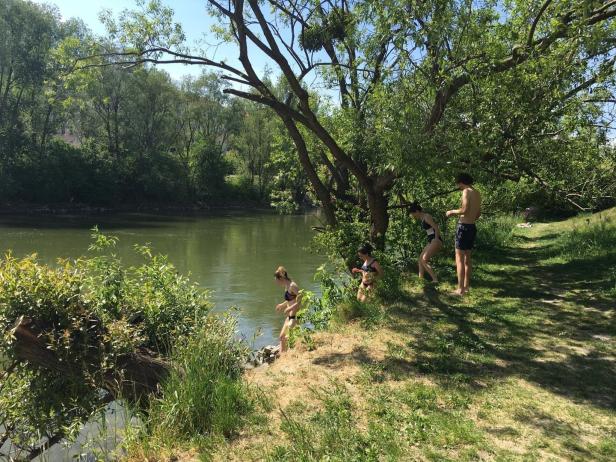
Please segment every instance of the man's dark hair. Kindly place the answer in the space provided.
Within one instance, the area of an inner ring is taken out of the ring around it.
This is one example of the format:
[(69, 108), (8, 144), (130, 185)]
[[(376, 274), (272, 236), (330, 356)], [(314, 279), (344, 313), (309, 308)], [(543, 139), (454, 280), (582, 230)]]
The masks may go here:
[(408, 207), (409, 214), (410, 213), (420, 212), (423, 210), (420, 204), (416, 202), (412, 202)]
[(471, 175), (467, 173), (463, 172), (457, 175), (455, 179), (455, 183), (460, 183), (468, 185), (472, 185), (474, 181)]

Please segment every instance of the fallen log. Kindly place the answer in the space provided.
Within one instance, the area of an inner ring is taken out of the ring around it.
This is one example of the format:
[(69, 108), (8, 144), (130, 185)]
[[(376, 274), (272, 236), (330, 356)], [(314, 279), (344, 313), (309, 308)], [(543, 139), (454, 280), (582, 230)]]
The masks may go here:
[[(158, 392), (160, 383), (169, 375), (171, 368), (170, 363), (158, 357), (155, 352), (145, 348), (141, 348), (136, 351), (117, 356), (114, 368), (100, 372), (100, 388), (106, 391), (115, 399), (124, 399), (134, 403), (138, 403), (149, 394)], [(16, 360), (25, 361), (31, 366), (50, 370), (69, 375), (80, 375), (82, 364), (62, 362), (45, 341), (35, 322), (27, 318), (21, 317), (10, 332), (14, 338), (13, 346)]]

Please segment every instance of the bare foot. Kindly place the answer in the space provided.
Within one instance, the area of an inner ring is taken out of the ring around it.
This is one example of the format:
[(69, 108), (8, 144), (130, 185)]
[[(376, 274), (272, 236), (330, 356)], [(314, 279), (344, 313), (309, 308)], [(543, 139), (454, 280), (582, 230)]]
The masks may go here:
[(455, 290), (451, 293), (451, 295), (458, 296), (462, 296), (466, 293), (465, 292), (463, 289), (459, 289), (459, 288)]

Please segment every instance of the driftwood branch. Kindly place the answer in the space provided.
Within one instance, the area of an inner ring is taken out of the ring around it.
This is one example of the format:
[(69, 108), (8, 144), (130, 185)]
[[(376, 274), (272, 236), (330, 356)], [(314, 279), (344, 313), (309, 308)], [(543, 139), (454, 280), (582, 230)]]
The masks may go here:
[[(144, 348), (122, 355), (117, 358), (114, 369), (101, 371), (99, 387), (106, 391), (115, 399), (122, 398), (132, 402), (138, 402), (148, 394), (157, 392), (160, 384), (169, 374), (172, 366), (167, 362), (157, 357), (154, 352)], [(69, 375), (78, 375), (80, 371), (80, 365), (60, 361), (56, 354), (48, 347), (35, 323), (30, 319), (22, 317), (17, 322), (11, 332), (14, 338), (14, 350), (16, 358), (20, 361), (25, 361), (33, 367), (45, 369)]]

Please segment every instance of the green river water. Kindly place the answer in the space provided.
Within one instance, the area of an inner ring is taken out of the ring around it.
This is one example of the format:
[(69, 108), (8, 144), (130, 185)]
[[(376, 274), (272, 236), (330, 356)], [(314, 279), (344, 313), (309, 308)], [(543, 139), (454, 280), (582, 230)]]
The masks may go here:
[(283, 264), (301, 288), (314, 289), (313, 275), (323, 258), (306, 251), (314, 232), (311, 227), (320, 223), (316, 214), (288, 216), (266, 213), (236, 212), (218, 212), (209, 215), (178, 216), (139, 214), (76, 216), (0, 216), (0, 249), (3, 253), (10, 249), (16, 257), (36, 252), (42, 262), (53, 263), (59, 257), (77, 257), (87, 252), (92, 227), (97, 225), (101, 231), (119, 237), (117, 252), (126, 264), (136, 264), (143, 260), (133, 250), (133, 245), (149, 243), (156, 253), (166, 254), (181, 274), (190, 274), (192, 279), (203, 287), (213, 291), (212, 297), (218, 311), (234, 306), (239, 308), (239, 331), (255, 348), (276, 342), (283, 320), (282, 315), (274, 310), (274, 306), (282, 300), (282, 293), (273, 280), (273, 274), (277, 266)]

